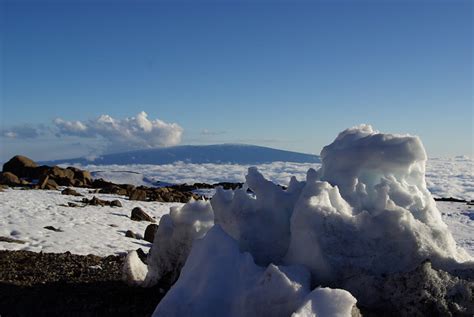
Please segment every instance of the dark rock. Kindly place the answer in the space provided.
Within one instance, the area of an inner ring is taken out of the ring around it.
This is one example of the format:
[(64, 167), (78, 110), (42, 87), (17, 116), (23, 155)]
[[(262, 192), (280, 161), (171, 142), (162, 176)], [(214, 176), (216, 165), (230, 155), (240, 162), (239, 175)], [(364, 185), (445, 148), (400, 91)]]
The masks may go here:
[(44, 188), (44, 189), (51, 190), (56, 190), (58, 189), (58, 185), (55, 180), (54, 180), (50, 178), (47, 182)]
[(89, 205), (98, 206), (103, 206), (110, 205), (110, 202), (105, 201), (100, 199), (95, 196), (94, 195), (92, 199), (83, 198), (82, 202)]
[(34, 169), (39, 166), (32, 160), (24, 156), (18, 155), (12, 158), (7, 162), (3, 166), (3, 172), (11, 172), (19, 178), (31, 178), (34, 173)]
[(219, 183), (213, 184), (214, 189), (215, 188), (220, 186), (221, 187), (226, 190), (232, 189), (233, 190), (240, 188), (243, 186), (243, 183), (235, 183), (225, 182), (221, 182)]
[(89, 171), (83, 170), (73, 167), (68, 167), (67, 169), (72, 171), (74, 174), (74, 179), (78, 182), (82, 183), (84, 187), (85, 186), (90, 186), (92, 183), (92, 177)]
[(131, 220), (138, 221), (147, 221), (155, 223), (155, 220), (145, 212), (139, 207), (135, 207), (132, 211), (131, 216)]
[(65, 188), (61, 193), (63, 195), (81, 196), (84, 196), (73, 189), (69, 188)]
[(159, 226), (156, 224), (149, 224), (146, 228), (144, 234), (144, 240), (153, 243), (154, 239), (154, 237), (157, 231)]
[(99, 178), (101, 179), (94, 179), (91, 185), (93, 189), (94, 188), (98, 188), (96, 189), (104, 188), (112, 186), (116, 186), (117, 185), (111, 182), (103, 180), (105, 179)]
[(39, 189), (43, 189), (45, 188), (47, 183), (49, 179), (49, 176), (48, 175), (44, 175), (42, 176), (41, 176), (39, 180), (37, 185)]
[(127, 230), (125, 234), (126, 237), (132, 238), (136, 239), (137, 237), (135, 233), (130, 230)]
[(126, 188), (123, 188), (118, 185), (109, 185), (99, 190), (99, 193), (112, 194), (120, 195), (124, 196), (128, 194), (128, 192)]
[(83, 198), (82, 201), (84, 203), (89, 205), (98, 206), (105, 206), (118, 207), (122, 207), (122, 205), (120, 201), (118, 200), (109, 201), (103, 200), (100, 199), (95, 196), (94, 195), (92, 199)]
[(48, 174), (49, 176), (55, 178), (53, 179), (61, 178), (65, 178), (71, 180), (75, 179), (74, 178), (74, 173), (72, 170), (63, 168), (57, 166), (53, 166), (53, 167), (49, 169)]
[(79, 207), (79, 205), (75, 203), (71, 202), (68, 202), (68, 206), (71, 207)]
[(38, 179), (42, 177), (43, 176), (48, 175), (48, 173), (51, 168), (50, 166), (43, 165), (35, 168), (32, 177), (34, 179)]
[(21, 244), (27, 243), (24, 241), (20, 240), (7, 237), (1, 236), (0, 237), (0, 242), (14, 243)]
[(56, 228), (52, 226), (45, 226), (44, 229), (46, 229), (57, 232), (62, 232), (64, 231), (58, 228)]
[(52, 190), (57, 190), (58, 188), (58, 184), (52, 179), (47, 175), (41, 177), (38, 182), (37, 187), (41, 189)]
[(72, 180), (72, 186), (75, 187), (85, 187), (86, 185), (81, 181), (77, 179), (73, 179), (75, 180)]
[(13, 186), (17, 186), (21, 185), (21, 180), (14, 174), (10, 172), (4, 172), (0, 174), (0, 183), (6, 185)]
[(118, 200), (114, 200), (110, 202), (110, 206), (113, 207), (122, 207), (122, 205), (120, 201)]
[(147, 195), (146, 191), (141, 189), (136, 189), (130, 192), (129, 199), (132, 200), (142, 201), (146, 201)]
[(147, 264), (147, 254), (140, 248), (139, 247), (136, 251), (139, 258), (144, 264)]
[(459, 199), (451, 197), (447, 198), (434, 198), (435, 201), (452, 202), (461, 202), (466, 203), (467, 201), (463, 199)]

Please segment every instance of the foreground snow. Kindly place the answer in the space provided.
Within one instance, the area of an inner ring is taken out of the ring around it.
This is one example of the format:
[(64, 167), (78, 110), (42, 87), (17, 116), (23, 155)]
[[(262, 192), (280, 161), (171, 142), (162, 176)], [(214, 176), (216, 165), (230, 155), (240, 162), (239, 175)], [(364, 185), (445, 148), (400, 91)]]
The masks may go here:
[[(74, 254), (82, 254), (111, 255), (141, 248), (147, 251), (151, 244), (144, 240), (133, 239), (125, 237), (125, 231), (130, 230), (143, 235), (145, 229), (149, 222), (137, 222), (130, 219), (131, 210), (135, 207), (140, 207), (149, 214), (159, 220), (161, 216), (168, 213), (171, 206), (178, 206), (183, 205), (178, 203), (167, 203), (130, 201), (122, 196), (99, 194), (89, 194), (87, 189), (76, 188), (76, 190), (89, 198), (95, 196), (107, 200), (119, 199), (124, 207), (103, 207), (99, 206), (69, 207), (65, 206), (69, 202), (79, 202), (83, 197), (61, 195), (60, 191), (8, 189), (0, 193), (0, 236), (12, 238), (26, 242), (24, 244), (0, 242), (0, 249), (13, 250), (25, 250), (39, 252), (64, 252), (69, 251)], [(64, 231), (60, 233), (43, 228), (46, 226), (51, 226)]]
[[(0, 249), (13, 250), (22, 250), (50, 252), (62, 252), (69, 251), (76, 254), (86, 254), (107, 255), (126, 252), (140, 247), (147, 251), (151, 244), (143, 240), (136, 240), (125, 237), (124, 232), (128, 230), (143, 234), (144, 230), (149, 223), (129, 220), (131, 209), (137, 206), (141, 207), (148, 213), (156, 218), (158, 222), (162, 216), (169, 213), (170, 207), (184, 205), (179, 203), (166, 203), (129, 201), (126, 197), (113, 195), (95, 194), (88, 194), (87, 190), (75, 188), (89, 198), (95, 195), (105, 200), (120, 199), (123, 208), (111, 207), (87, 206), (83, 208), (74, 208), (62, 206), (68, 202), (78, 201), (82, 197), (77, 197), (61, 195), (59, 191), (8, 189), (0, 193), (0, 236), (24, 240), (25, 244), (8, 243), (0, 241)], [(437, 206), (454, 237), (458, 245), (466, 249), (474, 257), (474, 208), (464, 203), (437, 202)], [(61, 229), (65, 232), (55, 232), (45, 229), (45, 225)]]

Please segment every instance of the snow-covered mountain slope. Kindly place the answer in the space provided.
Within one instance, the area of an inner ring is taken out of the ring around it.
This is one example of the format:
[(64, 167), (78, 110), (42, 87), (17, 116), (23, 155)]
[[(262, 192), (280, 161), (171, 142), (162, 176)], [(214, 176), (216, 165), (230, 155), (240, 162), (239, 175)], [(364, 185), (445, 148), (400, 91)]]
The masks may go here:
[(280, 161), (303, 163), (316, 163), (320, 161), (318, 155), (307, 154), (252, 145), (236, 144), (222, 144), (218, 145), (187, 145), (153, 149), (139, 150), (127, 152), (103, 155), (91, 161), (85, 158), (77, 158), (44, 162), (43, 163), (47, 165), (60, 164), (93, 164), (97, 165), (112, 164), (168, 164), (180, 161), (191, 163), (222, 163), (245, 164), (257, 164)]

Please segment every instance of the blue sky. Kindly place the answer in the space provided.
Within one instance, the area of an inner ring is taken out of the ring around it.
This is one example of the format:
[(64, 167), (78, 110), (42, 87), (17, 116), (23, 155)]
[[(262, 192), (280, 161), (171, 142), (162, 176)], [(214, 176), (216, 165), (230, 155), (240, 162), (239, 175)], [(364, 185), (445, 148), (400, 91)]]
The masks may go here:
[[(179, 144), (248, 143), (316, 154), (343, 129), (366, 122), (383, 132), (416, 134), (421, 137), (430, 156), (473, 155), (473, 54), (472, 1), (440, 1), (259, 1), (255, 2), (165, 1), (1, 1), (1, 115), (0, 161), (20, 152), (36, 159), (56, 159), (143, 147)], [(145, 111), (152, 126), (153, 142), (147, 143), (147, 134), (127, 136), (119, 131), (111, 132), (96, 120), (101, 115), (109, 115), (117, 124), (117, 130), (142, 128), (136, 115)], [(166, 131), (157, 123), (155, 119), (163, 120)], [(176, 130), (170, 123), (176, 123), (182, 130)]]

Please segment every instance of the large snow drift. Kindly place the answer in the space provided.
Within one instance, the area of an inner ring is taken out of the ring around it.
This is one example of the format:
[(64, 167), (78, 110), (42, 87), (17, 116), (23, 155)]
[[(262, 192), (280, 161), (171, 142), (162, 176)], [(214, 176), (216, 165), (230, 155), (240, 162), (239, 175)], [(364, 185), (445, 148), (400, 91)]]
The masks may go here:
[[(328, 311), (344, 316), (349, 316), (356, 301), (347, 291), (317, 288), (318, 285), (347, 289), (365, 306), (377, 301), (376, 287), (380, 287), (380, 276), (413, 271), (427, 259), (431, 261), (433, 268), (448, 271), (474, 266), (471, 257), (462, 249), (458, 247), (443, 221), (424, 179), (426, 154), (419, 138), (406, 135), (382, 134), (365, 125), (342, 131), (333, 143), (325, 147), (321, 152), (322, 166), (319, 170), (308, 169), (306, 181), (299, 182), (294, 177), (286, 190), (265, 179), (254, 167), (249, 169), (244, 188), (233, 191), (218, 190), (210, 202), (192, 202), (181, 209), (173, 209), (169, 217), (163, 217), (148, 259), (148, 268), (139, 262), (134, 253), (130, 254), (126, 266), (126, 277), (134, 283), (149, 286), (166, 276), (179, 279), (157, 308), (156, 312), (168, 315), (203, 315), (207, 312), (230, 316), (257, 315), (287, 316), (294, 312), (296, 316), (309, 316)], [(341, 302), (337, 308), (330, 303)]]

